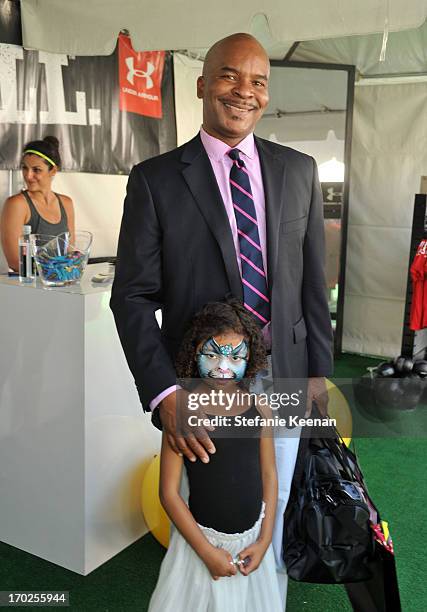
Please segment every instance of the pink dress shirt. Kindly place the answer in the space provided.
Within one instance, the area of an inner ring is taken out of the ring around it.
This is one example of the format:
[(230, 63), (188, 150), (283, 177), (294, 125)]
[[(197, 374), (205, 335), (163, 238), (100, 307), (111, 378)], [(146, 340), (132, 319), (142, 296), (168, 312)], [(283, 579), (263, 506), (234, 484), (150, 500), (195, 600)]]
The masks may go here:
[[(227, 153), (232, 148), (222, 141), (210, 135), (201, 126), (200, 133), (200, 138), (211, 163), (227, 214), (231, 229), (236, 253), (237, 262), (241, 273), (240, 251), (236, 220), (231, 195), (229, 179), (230, 171), (233, 163)], [(234, 148), (238, 149), (249, 173), (252, 193), (257, 217), (259, 235), (264, 267), (264, 271), (267, 273), (266, 217), (265, 212), (265, 198), (259, 156), (255, 143), (253, 133), (247, 136)], [(180, 387), (171, 385), (150, 402), (151, 411), (157, 407), (160, 402), (171, 393)], [(269, 332), (267, 324), (263, 331), (267, 344), (269, 344)]]
[[(227, 154), (232, 148), (222, 141), (210, 135), (201, 128), (200, 133), (201, 140), (210, 160), (220, 192), (222, 197), (229, 221), (233, 237), (239, 269), (241, 269), (239, 241), (237, 231), (237, 225), (231, 195), (229, 179), (231, 167), (233, 162)], [(259, 235), (264, 267), (264, 271), (267, 273), (266, 221), (265, 210), (265, 200), (259, 156), (256, 148), (253, 134), (251, 133), (234, 148), (238, 149), (249, 173), (252, 193), (257, 217)]]

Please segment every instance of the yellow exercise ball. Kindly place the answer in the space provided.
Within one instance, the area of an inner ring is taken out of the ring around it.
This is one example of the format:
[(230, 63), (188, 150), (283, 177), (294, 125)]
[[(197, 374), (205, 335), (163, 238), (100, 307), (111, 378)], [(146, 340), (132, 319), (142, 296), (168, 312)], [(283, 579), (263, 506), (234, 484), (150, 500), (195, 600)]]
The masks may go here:
[(160, 544), (167, 548), (169, 544), (170, 532), (170, 521), (166, 513), (161, 504), (159, 496), (160, 462), (160, 455), (155, 455), (151, 461), (147, 469), (143, 479), (141, 499), (143, 515), (148, 528)]
[(336, 419), (336, 428), (342, 437), (347, 447), (351, 443), (352, 428), (352, 415), (346, 398), (339, 388), (328, 379), (325, 379), (329, 397), (328, 408), (328, 414), (331, 418)]

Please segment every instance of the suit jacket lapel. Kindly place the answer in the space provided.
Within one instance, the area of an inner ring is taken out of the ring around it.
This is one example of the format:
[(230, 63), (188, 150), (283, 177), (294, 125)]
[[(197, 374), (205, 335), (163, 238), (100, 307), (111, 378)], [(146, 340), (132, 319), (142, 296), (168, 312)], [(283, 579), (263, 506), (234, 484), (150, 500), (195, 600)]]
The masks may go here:
[(277, 262), (278, 244), (280, 228), (280, 224), (283, 202), (283, 196), (286, 177), (286, 166), (282, 155), (276, 154), (269, 142), (255, 136), (255, 141), (259, 154), (265, 198), (267, 237), (268, 284), (271, 292), (274, 281)]
[(181, 159), (186, 165), (182, 172), (185, 180), (195, 200), (209, 227), (217, 241), (222, 254), (231, 290), (235, 297), (243, 299), (243, 294), (241, 278), (237, 262), (235, 248), (228, 218), (210, 161), (198, 135), (184, 147)]

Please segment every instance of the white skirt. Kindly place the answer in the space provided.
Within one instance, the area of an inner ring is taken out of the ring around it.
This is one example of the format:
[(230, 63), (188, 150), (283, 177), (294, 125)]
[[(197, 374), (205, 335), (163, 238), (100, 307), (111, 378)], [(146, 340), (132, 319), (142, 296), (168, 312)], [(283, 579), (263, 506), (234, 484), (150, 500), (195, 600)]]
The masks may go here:
[[(242, 575), (239, 571), (233, 576), (213, 580), (206, 566), (177, 530), (173, 528), (168, 550), (162, 563), (157, 584), (151, 599), (148, 612), (282, 612), (283, 608), (281, 601), (272, 546), (269, 546), (258, 569), (246, 576)], [(252, 528), (240, 534), (227, 534), (199, 525), (205, 536), (212, 545), (223, 548), (229, 552), (233, 558), (246, 547), (255, 542), (258, 538), (264, 513), (264, 504), (259, 518)]]

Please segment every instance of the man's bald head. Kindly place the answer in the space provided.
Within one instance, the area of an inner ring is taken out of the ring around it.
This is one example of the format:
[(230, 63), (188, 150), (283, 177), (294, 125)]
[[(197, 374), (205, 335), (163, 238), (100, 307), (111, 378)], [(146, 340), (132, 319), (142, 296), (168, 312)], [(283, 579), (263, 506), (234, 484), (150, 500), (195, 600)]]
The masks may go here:
[(209, 50), (205, 59), (202, 76), (197, 80), (197, 96), (203, 100), (203, 128), (211, 135), (222, 140), (231, 146), (235, 146), (254, 130), (256, 123), (261, 117), (268, 103), (268, 81), (270, 69), (268, 56), (265, 50), (253, 36), (243, 33), (238, 33), (227, 37), (215, 43)]
[(203, 68), (203, 76), (206, 76), (211, 67), (221, 58), (228, 48), (235, 46), (241, 47), (242, 52), (246, 52), (250, 49), (252, 53), (256, 53), (263, 57), (269, 66), (269, 61), (268, 54), (256, 38), (249, 34), (245, 33), (235, 33), (216, 42), (210, 47), (205, 57)]

